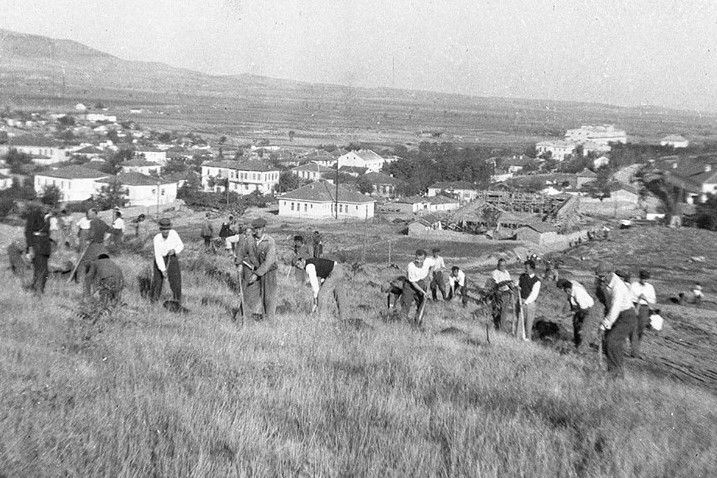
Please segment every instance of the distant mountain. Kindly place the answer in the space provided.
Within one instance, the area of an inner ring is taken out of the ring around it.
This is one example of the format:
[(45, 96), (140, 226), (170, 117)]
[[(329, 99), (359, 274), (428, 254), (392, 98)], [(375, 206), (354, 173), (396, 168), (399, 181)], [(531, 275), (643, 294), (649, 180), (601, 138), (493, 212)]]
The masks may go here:
[[(244, 74), (223, 76), (211, 75), (154, 62), (128, 61), (70, 40), (61, 40), (0, 29), (0, 102), (19, 96), (25, 98), (88, 98), (121, 100), (127, 102), (177, 105), (182, 114), (195, 114), (193, 124), (200, 120), (209, 126), (218, 109), (227, 110), (222, 125), (231, 129), (243, 125), (300, 128), (313, 131), (324, 130), (350, 131), (369, 130), (383, 134), (387, 131), (444, 131), (475, 138), (482, 132), (508, 134), (514, 137), (559, 136), (565, 128), (587, 123), (614, 123), (627, 128), (640, 128), (640, 134), (649, 135), (688, 131), (688, 127), (711, 128), (714, 122), (691, 113), (650, 106), (629, 108), (600, 104), (521, 99), (485, 98), (462, 95), (386, 88), (358, 88), (338, 85), (316, 84)], [(677, 117), (676, 121), (666, 120), (666, 116)]]

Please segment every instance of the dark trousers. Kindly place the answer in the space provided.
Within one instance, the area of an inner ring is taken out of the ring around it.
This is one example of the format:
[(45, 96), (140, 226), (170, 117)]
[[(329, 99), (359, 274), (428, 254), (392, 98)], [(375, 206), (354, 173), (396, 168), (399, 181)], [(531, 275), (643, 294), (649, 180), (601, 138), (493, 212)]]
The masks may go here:
[(639, 306), (637, 314), (637, 320), (635, 326), (630, 335), (631, 349), (632, 356), (636, 357), (640, 355), (640, 347), (645, 328), (649, 325), (650, 309), (648, 305), (643, 304)]
[(505, 291), (503, 292), (497, 291), (494, 295), (492, 316), (494, 324), (496, 330), (501, 330), (507, 333), (510, 333), (512, 328), (514, 304), (512, 304), (512, 295), (510, 291)]
[(431, 282), (430, 287), (432, 293), (433, 301), (437, 300), (437, 290), (440, 290), (442, 295), (443, 300), (447, 299), (446, 289), (442, 271), (437, 271), (433, 273), (433, 278)]
[[(181, 283), (181, 272), (177, 256), (166, 256), (164, 258), (167, 276), (174, 301), (181, 303), (182, 288)], [(154, 260), (153, 262), (153, 269), (151, 300), (156, 302), (160, 299), (164, 282), (162, 274)]]
[(204, 245), (207, 249), (208, 248), (211, 246), (211, 236), (202, 236), (202, 237), (204, 241)]
[(587, 309), (579, 309), (574, 312), (573, 319), (574, 343), (579, 352), (585, 352), (588, 348), (590, 344), (591, 334), (593, 330), (591, 307)]
[(37, 254), (32, 258), (33, 270), (33, 280), (32, 287), (36, 294), (43, 294), (45, 289), (46, 282), (49, 274), (48, 265), (49, 256)]
[[(419, 292), (408, 280), (404, 281), (404, 285), (401, 296), (401, 301), (402, 315), (408, 319), (411, 306), (415, 301), (417, 309), (416, 315), (413, 321), (414, 325), (419, 326), (422, 324), (422, 318), (420, 312), (421, 308), (424, 307), (427, 297)], [(417, 282), (424, 291), (426, 291), (428, 280), (424, 279)]]
[(623, 357), (625, 340), (636, 326), (637, 318), (634, 309), (632, 308), (621, 312), (617, 319), (613, 324), (611, 329), (605, 331), (605, 350), (608, 368), (608, 373), (613, 376), (621, 378), (624, 377)]

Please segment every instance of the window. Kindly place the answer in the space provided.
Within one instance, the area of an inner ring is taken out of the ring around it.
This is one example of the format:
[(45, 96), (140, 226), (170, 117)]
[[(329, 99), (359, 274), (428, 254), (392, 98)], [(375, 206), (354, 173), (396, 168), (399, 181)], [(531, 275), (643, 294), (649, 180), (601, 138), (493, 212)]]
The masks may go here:
[(151, 194), (154, 195), (156, 194), (156, 189), (153, 188), (151, 191)]
[(304, 212), (307, 212), (308, 208), (308, 204), (306, 202), (304, 205)]
[(357, 204), (355, 207), (356, 210), (359, 210), (359, 206)]
[(161, 190), (161, 195), (164, 196), (165, 194), (165, 190), (163, 187)]
[(342, 213), (343, 211), (343, 206), (341, 203), (339, 206), (339, 212)]
[(291, 211), (294, 211), (294, 204), (292, 201), (291, 206)]

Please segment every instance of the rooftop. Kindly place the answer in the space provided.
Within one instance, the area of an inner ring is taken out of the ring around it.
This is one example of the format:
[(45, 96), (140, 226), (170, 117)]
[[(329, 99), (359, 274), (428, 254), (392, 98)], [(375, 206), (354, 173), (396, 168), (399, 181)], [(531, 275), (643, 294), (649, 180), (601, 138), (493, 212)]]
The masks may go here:
[(240, 171), (249, 171), (260, 172), (277, 171), (277, 169), (261, 161), (242, 161), (244, 162), (229, 160), (217, 160), (215, 161), (209, 161), (202, 163), (202, 167), (211, 167), (229, 169)]
[(159, 184), (170, 184), (175, 182), (163, 178), (150, 176), (134, 172), (130, 172), (128, 173), (121, 173), (115, 176), (105, 178), (97, 181), (99, 183), (103, 183), (108, 184), (117, 183), (128, 186), (155, 186)]
[(119, 164), (120, 167), (159, 167), (158, 163), (144, 160), (142, 159), (135, 159), (133, 160), (125, 161)]
[(292, 171), (309, 171), (313, 172), (326, 173), (335, 172), (335, 169), (323, 166), (313, 162), (292, 168)]
[(438, 182), (428, 187), (432, 189), (451, 190), (475, 190), (477, 189), (475, 185), (464, 181), (455, 181), (451, 182)]
[(56, 148), (61, 147), (54, 139), (41, 136), (30, 136), (26, 135), (26, 136), (11, 137), (8, 142), (9, 146), (24, 146), (47, 147), (54, 147)]
[[(281, 199), (297, 200), (317, 202), (336, 202), (336, 186), (323, 182), (312, 182), (312, 183), (282, 195)], [(375, 200), (362, 194), (339, 185), (338, 202), (359, 203), (368, 203), (375, 202)]]
[(109, 175), (97, 170), (74, 165), (71, 165), (66, 167), (46, 171), (36, 174), (36, 176), (42, 176), (63, 179), (94, 179), (106, 177)]

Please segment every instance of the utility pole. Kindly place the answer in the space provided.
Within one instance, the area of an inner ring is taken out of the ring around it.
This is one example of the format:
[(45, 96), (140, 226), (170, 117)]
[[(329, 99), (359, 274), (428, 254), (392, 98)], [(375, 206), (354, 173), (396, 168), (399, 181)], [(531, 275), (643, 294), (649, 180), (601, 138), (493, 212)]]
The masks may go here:
[(339, 183), (339, 164), (337, 159), (336, 168), (336, 178), (335, 199), (335, 207), (336, 219), (338, 220), (339, 217), (338, 212), (338, 205)]

